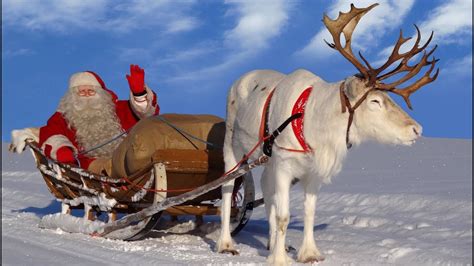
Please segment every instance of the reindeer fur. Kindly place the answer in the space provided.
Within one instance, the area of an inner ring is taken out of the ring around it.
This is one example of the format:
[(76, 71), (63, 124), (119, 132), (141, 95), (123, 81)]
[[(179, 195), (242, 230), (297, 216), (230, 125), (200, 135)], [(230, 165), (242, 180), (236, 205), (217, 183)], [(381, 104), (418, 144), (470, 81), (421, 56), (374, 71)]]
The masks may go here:
[[(285, 150), (278, 147), (300, 149), (299, 144), (290, 126), (274, 141), (273, 154), (262, 173), (261, 184), (263, 192), (267, 217), (269, 221), (269, 236), (268, 245), (271, 253), (268, 259), (269, 263), (279, 265), (287, 265), (291, 260), (285, 252), (285, 238), (290, 215), (289, 210), (289, 190), (293, 179), (299, 179), (304, 188), (305, 197), (304, 204), (304, 238), (296, 259), (301, 262), (320, 261), (324, 259), (317, 247), (314, 239), (313, 230), (317, 194), (322, 184), (331, 183), (331, 178), (341, 170), (342, 163), (347, 153), (345, 138), (348, 118), (348, 112), (342, 113), (339, 87), (342, 81), (334, 83), (328, 83), (307, 70), (299, 69), (287, 75), (271, 70), (255, 70), (244, 75), (234, 83), (228, 94), (226, 128), (224, 151), (225, 169), (229, 170), (257, 143), (264, 102), (271, 90), (275, 89), (270, 105), (268, 125), (271, 132), (290, 116), (294, 104), (302, 91), (312, 85), (313, 89), (306, 104), (303, 130), (306, 142), (314, 149), (309, 153), (298, 153)], [(372, 139), (384, 143), (411, 145), (421, 133), (421, 126), (396, 105), (385, 92), (373, 91), (355, 112), (353, 124), (350, 130), (350, 140), (353, 145), (357, 145), (366, 140)], [(236, 252), (230, 233), (230, 210), (233, 181), (223, 185), (223, 201), (221, 214), (222, 228), (216, 249), (220, 252)], [(354, 76), (345, 79), (344, 90), (352, 105), (369, 89), (362, 80)], [(262, 154), (261, 146), (250, 158), (254, 159)]]

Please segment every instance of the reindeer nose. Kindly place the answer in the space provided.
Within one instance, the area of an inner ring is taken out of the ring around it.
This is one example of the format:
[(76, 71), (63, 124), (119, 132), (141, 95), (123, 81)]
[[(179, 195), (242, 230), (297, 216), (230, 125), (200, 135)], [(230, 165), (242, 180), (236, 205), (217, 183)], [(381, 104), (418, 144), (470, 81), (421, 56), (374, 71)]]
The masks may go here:
[(414, 125), (412, 128), (414, 133), (415, 133), (416, 136), (421, 136), (422, 132), (422, 127), (418, 125)]

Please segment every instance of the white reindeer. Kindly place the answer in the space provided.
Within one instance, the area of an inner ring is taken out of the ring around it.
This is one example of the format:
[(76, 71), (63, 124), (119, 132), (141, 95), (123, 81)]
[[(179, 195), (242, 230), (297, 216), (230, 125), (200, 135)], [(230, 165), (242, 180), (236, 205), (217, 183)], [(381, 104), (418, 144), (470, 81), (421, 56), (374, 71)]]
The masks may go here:
[[(374, 4), (366, 8), (355, 8), (352, 4), (350, 12), (340, 14), (336, 20), (331, 20), (325, 15), (323, 21), (332, 35), (334, 44), (327, 44), (338, 51), (361, 72), (337, 83), (328, 83), (308, 71), (301, 69), (287, 75), (271, 70), (258, 70), (245, 74), (233, 84), (228, 95), (224, 157), (226, 170), (232, 168), (259, 140), (265, 120), (265, 104), (273, 90), (266, 120), (270, 133), (297, 110), (304, 114), (300, 121), (295, 120), (278, 136), (273, 146), (273, 153), (263, 172), (261, 182), (269, 225), (269, 234), (268, 247), (271, 252), (268, 259), (269, 264), (285, 265), (291, 262), (285, 250), (285, 238), (289, 221), (289, 193), (292, 180), (299, 179), (304, 188), (304, 237), (297, 256), (298, 262), (311, 262), (320, 261), (324, 259), (315, 242), (313, 232), (315, 209), (318, 191), (323, 183), (329, 183), (332, 177), (339, 172), (349, 147), (370, 139), (389, 144), (412, 145), (422, 132), (422, 127), (407, 114), (387, 94), (387, 90), (403, 97), (410, 108), (409, 95), (424, 85), (436, 79), (439, 70), (431, 77), (431, 73), (437, 60), (428, 58), (436, 47), (427, 54), (425, 50), (432, 36), (423, 47), (418, 46), (421, 36), (417, 27), (418, 36), (414, 45), (407, 53), (399, 53), (399, 47), (410, 38), (403, 38), (402, 32), (388, 60), (379, 68), (375, 69), (361, 56), (366, 66), (359, 62), (351, 50), (351, 38), (353, 31), (361, 17), (378, 4)], [(229, 227), (231, 197), (233, 182), (223, 185), (223, 203), (221, 215), (221, 232), (217, 245), (217, 251), (236, 254)], [(418, 80), (403, 89), (394, 88), (415, 76), (423, 67), (429, 65), (430, 69)], [(407, 62), (422, 50), (424, 52), (419, 62), (410, 67)], [(382, 83), (383, 80), (401, 73), (405, 73), (400, 79), (391, 83)], [(396, 61), (400, 61), (399, 65), (391, 71), (380, 74)], [(254, 159), (262, 154), (261, 148), (250, 157)], [(345, 45), (341, 46), (340, 37), (342, 32), (345, 37)], [(305, 126), (299, 132), (298, 127), (301, 123)], [(306, 103), (303, 96), (309, 94)]]

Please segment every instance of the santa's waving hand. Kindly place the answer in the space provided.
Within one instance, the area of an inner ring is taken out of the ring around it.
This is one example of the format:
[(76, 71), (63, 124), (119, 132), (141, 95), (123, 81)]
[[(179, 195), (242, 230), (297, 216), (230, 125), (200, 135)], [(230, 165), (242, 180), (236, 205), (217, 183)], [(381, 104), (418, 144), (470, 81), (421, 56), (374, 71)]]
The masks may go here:
[(132, 106), (135, 112), (143, 116), (147, 116), (151, 113), (152, 114), (159, 114), (159, 107), (156, 103), (156, 96), (151, 97), (147, 97), (151, 92), (145, 84), (144, 80), (145, 78), (145, 74), (144, 70), (137, 65), (130, 65), (130, 75), (126, 75), (132, 95), (131, 96), (134, 100)]
[[(98, 158), (109, 158), (120, 143), (122, 138), (117, 139), (97, 149), (94, 148), (108, 142), (117, 136), (133, 127), (141, 118), (148, 117), (159, 113), (156, 94), (144, 83), (145, 71), (137, 65), (130, 65), (130, 75), (126, 75), (130, 89), (130, 100), (118, 100), (116, 94), (107, 88), (102, 80), (96, 73), (89, 71), (75, 73), (70, 77), (68, 90), (61, 100), (57, 111), (51, 116), (46, 125), (40, 128), (37, 138), (41, 147), (47, 156), (60, 162), (67, 163), (80, 163), (81, 167), (87, 169), (91, 162)], [(12, 135), (12, 146), (14, 151), (21, 152), (26, 138), (23, 138), (21, 132), (32, 133), (31, 129), (13, 130)]]

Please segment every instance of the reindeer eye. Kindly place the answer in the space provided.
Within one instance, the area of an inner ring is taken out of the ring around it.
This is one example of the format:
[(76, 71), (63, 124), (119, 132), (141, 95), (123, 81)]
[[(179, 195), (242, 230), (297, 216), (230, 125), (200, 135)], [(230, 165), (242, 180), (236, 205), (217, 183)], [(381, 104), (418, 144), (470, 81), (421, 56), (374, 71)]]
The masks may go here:
[(378, 99), (373, 99), (369, 101), (371, 102), (369, 103), (373, 104), (377, 104), (379, 108), (382, 108), (382, 105)]

